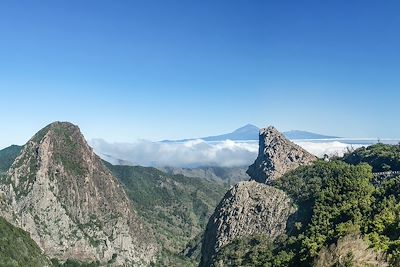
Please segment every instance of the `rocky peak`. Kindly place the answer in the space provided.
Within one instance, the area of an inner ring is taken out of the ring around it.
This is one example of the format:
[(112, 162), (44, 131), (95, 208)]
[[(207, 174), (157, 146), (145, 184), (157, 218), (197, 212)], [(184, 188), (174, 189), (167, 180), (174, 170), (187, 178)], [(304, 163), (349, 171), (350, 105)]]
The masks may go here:
[(235, 130), (234, 133), (245, 133), (256, 132), (260, 129), (256, 126), (251, 124), (246, 124), (246, 125), (242, 127)]
[(254, 163), (248, 168), (247, 172), (252, 180), (263, 183), (268, 183), (279, 178), (287, 172), (292, 170), (302, 165), (309, 165), (318, 158), (316, 157), (297, 145), (290, 141), (274, 127), (270, 126), (271, 127), (260, 129), (259, 136), (259, 151), (258, 156)]
[(209, 220), (204, 236), (202, 248), (202, 257), (200, 266), (208, 266), (212, 265), (214, 258), (222, 247), (228, 244), (238, 238), (260, 234), (268, 236), (272, 240), (285, 232), (289, 216), (295, 212), (295, 209), (290, 198), (282, 191), (273, 187), (253, 181), (240, 182), (229, 190), (224, 197)]
[(118, 182), (86, 142), (78, 127), (70, 123), (64, 122), (55, 122), (42, 129), (28, 141), (6, 175), (6, 183), (8, 187), (7, 196), (15, 214), (17, 226), (30, 233), (32, 237), (50, 258), (57, 258), (63, 260), (70, 258), (85, 261), (99, 261), (103, 263), (110, 261), (117, 265), (122, 264), (137, 264), (148, 263), (153, 259), (157, 249), (152, 235), (143, 224), (133, 209), (132, 205)]

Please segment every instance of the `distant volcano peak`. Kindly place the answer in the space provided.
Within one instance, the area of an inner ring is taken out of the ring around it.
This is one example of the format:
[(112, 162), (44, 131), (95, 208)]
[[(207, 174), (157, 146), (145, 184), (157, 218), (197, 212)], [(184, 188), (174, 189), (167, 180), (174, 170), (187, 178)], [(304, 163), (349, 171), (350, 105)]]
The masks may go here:
[[(205, 141), (223, 141), (227, 140), (242, 141), (250, 140), (254, 141), (258, 141), (259, 132), (260, 128), (252, 124), (247, 124), (230, 133), (213, 136), (202, 137), (198, 138), (191, 138), (179, 140), (165, 140), (162, 142), (183, 142), (197, 139), (201, 139)], [(295, 130), (290, 131), (282, 133), (285, 137), (292, 140), (299, 139), (327, 139), (338, 138), (334, 136), (323, 135), (315, 133), (305, 131)]]
[(252, 124), (247, 124), (233, 131), (235, 133), (243, 132), (254, 131), (258, 131), (259, 129), (260, 128)]

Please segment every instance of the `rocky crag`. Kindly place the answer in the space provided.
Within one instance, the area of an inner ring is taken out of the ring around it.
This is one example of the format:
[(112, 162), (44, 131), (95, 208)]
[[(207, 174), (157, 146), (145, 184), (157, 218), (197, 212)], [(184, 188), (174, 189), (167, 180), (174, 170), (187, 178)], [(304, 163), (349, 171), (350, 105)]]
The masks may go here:
[(296, 211), (289, 197), (282, 191), (273, 187), (253, 181), (247, 182), (240, 182), (228, 191), (216, 209), (209, 221), (203, 241), (202, 254), (202, 266), (209, 266), (213, 259), (213, 256), (224, 246), (228, 244), (237, 238), (248, 236), (261, 233), (267, 235), (269, 238), (274, 239), (285, 232), (288, 217)]
[(258, 156), (254, 163), (248, 168), (247, 172), (251, 178), (251, 179), (261, 183), (269, 183), (277, 179), (289, 171), (293, 170), (302, 165), (311, 165), (317, 158), (299, 146), (288, 140), (285, 136), (272, 126), (260, 129), (259, 138), (259, 151)]
[(288, 223), (290, 217), (296, 210), (292, 201), (286, 193), (268, 184), (277, 179), (289, 171), (293, 170), (302, 165), (308, 165), (313, 163), (317, 158), (301, 148), (287, 139), (273, 127), (269, 127), (260, 130), (259, 141), (259, 154), (254, 164), (250, 166), (247, 172), (250, 176), (251, 180), (247, 182), (241, 182), (230, 189), (219, 204), (209, 221), (203, 238), (201, 266), (208, 266), (215, 265), (215, 258), (220, 250), (234, 240), (238, 238), (248, 237), (254, 235), (263, 235), (272, 240), (283, 234), (289, 230)]
[(95, 261), (117, 265), (128, 264), (134, 266), (139, 266), (150, 263), (154, 259), (158, 249), (152, 234), (144, 225), (132, 207), (131, 203), (119, 183), (87, 144), (78, 127), (69, 123), (57, 122), (51, 124), (40, 131), (25, 145), (23, 149), (1, 181), (2, 216), (18, 227), (28, 232), (34, 240), (49, 258), (56, 258), (60, 260), (72, 259), (86, 262)]

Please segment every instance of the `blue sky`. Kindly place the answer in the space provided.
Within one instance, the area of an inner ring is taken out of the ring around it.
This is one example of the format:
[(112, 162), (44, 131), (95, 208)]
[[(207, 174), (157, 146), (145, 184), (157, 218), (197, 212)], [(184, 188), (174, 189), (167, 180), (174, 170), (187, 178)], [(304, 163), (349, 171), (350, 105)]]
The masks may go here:
[(172, 1), (20, 1), (0, 0), (0, 71), (1, 115), (0, 148), (12, 143), (22, 144), (41, 127), (55, 120), (65, 120), (78, 124), (87, 138), (100, 137), (110, 141), (133, 141), (139, 138), (158, 140), (210, 135), (228, 132), (250, 122), (260, 127), (272, 124), (281, 130), (299, 129), (340, 136), (394, 138), (400, 137), (399, 115), (400, 81), (400, 1), (256, 1)]

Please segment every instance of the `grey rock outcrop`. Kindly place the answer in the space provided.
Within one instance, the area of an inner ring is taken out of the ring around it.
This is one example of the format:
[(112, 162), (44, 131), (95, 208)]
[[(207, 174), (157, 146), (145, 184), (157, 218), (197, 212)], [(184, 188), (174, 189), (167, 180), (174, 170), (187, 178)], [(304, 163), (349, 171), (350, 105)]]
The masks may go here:
[(279, 178), (289, 171), (293, 170), (302, 165), (311, 165), (317, 158), (299, 146), (290, 141), (281, 133), (273, 127), (271, 126), (267, 128), (260, 129), (259, 138), (259, 153), (257, 158), (253, 164), (248, 168), (247, 172), (251, 178), (251, 179), (261, 183), (269, 183)]
[(295, 209), (290, 198), (282, 191), (273, 187), (253, 181), (247, 182), (240, 182), (228, 191), (216, 209), (209, 221), (204, 236), (202, 250), (202, 257), (200, 266), (210, 266), (214, 257), (222, 247), (228, 244), (237, 238), (249, 236), (256, 234), (262, 234), (268, 236), (272, 240), (286, 232), (286, 226), (289, 216), (295, 212)]
[(25, 146), (7, 173), (2, 186), (2, 201), (14, 213), (4, 217), (9, 218), (10, 222), (30, 233), (31, 237), (40, 247), (49, 258), (56, 258), (61, 260), (72, 259), (83, 261), (99, 261), (103, 263), (110, 262), (114, 265), (142, 266), (151, 262), (154, 258), (158, 248), (151, 233), (141, 221), (124, 191), (118, 182), (104, 165), (100, 159), (87, 144), (78, 127), (69, 123), (56, 122), (39, 131)]

